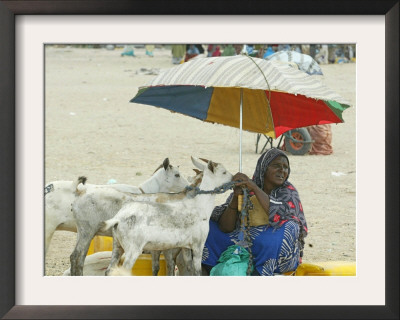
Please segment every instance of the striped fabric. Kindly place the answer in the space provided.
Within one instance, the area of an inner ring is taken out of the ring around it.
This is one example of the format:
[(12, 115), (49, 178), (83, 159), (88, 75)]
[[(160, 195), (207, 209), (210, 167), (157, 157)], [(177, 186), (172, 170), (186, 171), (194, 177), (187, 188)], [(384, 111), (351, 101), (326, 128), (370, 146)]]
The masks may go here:
[(304, 95), (305, 97), (323, 100), (333, 100), (343, 104), (350, 104), (345, 99), (323, 84), (320, 80), (290, 66), (276, 61), (269, 61), (238, 54), (237, 56), (219, 57), (211, 57), (195, 59), (170, 69), (154, 78), (147, 86), (186, 85), (208, 87), (240, 87), (245, 88), (267, 90)]
[(265, 134), (273, 138), (279, 137), (283, 133), (291, 129), (314, 125), (343, 122), (342, 113), (349, 106), (346, 100), (323, 84), (317, 77), (310, 76), (294, 67), (279, 61), (268, 61), (243, 55), (238, 56), (212, 57), (194, 59), (172, 68), (157, 76), (146, 87), (141, 87), (131, 102), (159, 107), (190, 116), (207, 122), (216, 123), (240, 128), (240, 106), (242, 101), (242, 110), (243, 130)]
[(322, 70), (318, 64), (311, 56), (294, 51), (279, 51), (267, 57), (266, 60), (271, 61), (275, 60), (284, 62), (295, 63), (301, 71), (305, 72), (310, 75), (323, 75)]

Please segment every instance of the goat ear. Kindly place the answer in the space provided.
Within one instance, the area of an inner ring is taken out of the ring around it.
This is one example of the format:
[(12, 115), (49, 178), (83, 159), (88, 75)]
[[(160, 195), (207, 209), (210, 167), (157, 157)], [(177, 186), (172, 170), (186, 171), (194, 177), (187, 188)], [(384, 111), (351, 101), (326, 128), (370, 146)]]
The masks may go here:
[(207, 163), (209, 162), (209, 160), (202, 158), (198, 158), (201, 160)]
[(202, 171), (198, 169), (193, 169), (193, 170), (197, 175), (201, 173)]
[(165, 160), (163, 162), (163, 166), (165, 170), (167, 170), (169, 166), (169, 158), (165, 158)]
[(194, 166), (203, 171), (204, 171), (205, 167), (205, 165), (199, 161), (200, 160), (196, 158), (192, 156), (191, 155), (192, 164), (193, 162)]
[(214, 173), (215, 163), (211, 161), (209, 161), (208, 164), (208, 169), (212, 172)]

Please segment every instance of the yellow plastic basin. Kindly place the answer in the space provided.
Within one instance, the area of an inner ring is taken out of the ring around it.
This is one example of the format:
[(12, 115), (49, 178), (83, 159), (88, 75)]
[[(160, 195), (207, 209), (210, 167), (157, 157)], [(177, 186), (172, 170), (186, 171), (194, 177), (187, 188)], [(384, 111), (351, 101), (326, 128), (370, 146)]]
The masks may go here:
[[(131, 271), (132, 275), (137, 276), (152, 276), (152, 263), (150, 254), (141, 254), (135, 263)], [(97, 252), (106, 251), (112, 251), (112, 245), (113, 241), (112, 237), (100, 236), (95, 236), (91, 242), (87, 255), (90, 255)], [(160, 269), (157, 276), (166, 276), (166, 264), (164, 256), (161, 253), (160, 258)]]
[(324, 262), (317, 262), (312, 264), (308, 263), (304, 263), (300, 264), (296, 271), (295, 276), (356, 276), (356, 263), (347, 261), (326, 261)]

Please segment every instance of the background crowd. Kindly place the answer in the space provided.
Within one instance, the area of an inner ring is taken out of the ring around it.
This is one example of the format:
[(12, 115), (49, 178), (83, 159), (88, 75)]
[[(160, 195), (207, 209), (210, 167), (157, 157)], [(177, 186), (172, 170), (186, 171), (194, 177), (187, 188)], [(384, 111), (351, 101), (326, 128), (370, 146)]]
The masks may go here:
[(198, 55), (203, 55), (208, 57), (229, 56), (245, 53), (251, 56), (259, 58), (265, 58), (279, 51), (294, 51), (311, 56), (314, 59), (320, 64), (344, 63), (355, 62), (356, 56), (356, 44), (168, 44), (164, 45), (150, 44), (132, 44), (126, 45), (116, 44), (107, 44), (105, 45), (92, 45), (92, 47), (105, 47), (110, 50), (112, 50), (117, 47), (123, 47), (123, 51), (120, 55), (135, 56), (135, 48), (146, 48), (146, 56), (153, 57), (155, 48), (170, 48), (173, 56), (172, 63), (177, 64), (185, 62)]

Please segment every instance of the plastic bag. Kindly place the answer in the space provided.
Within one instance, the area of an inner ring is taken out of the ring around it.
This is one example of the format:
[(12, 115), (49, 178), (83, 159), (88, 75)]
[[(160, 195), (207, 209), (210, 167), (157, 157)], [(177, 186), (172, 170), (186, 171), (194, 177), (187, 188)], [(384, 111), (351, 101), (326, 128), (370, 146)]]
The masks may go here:
[(250, 226), (255, 227), (262, 225), (268, 225), (269, 223), (269, 218), (262, 207), (257, 198), (254, 194), (253, 196), (250, 197), (250, 201), (252, 202), (253, 206), (253, 208), (248, 210), (249, 218), (249, 222)]
[(210, 270), (210, 276), (246, 276), (247, 272), (250, 255), (248, 251), (244, 248), (237, 245), (232, 245), (227, 248), (221, 255), (218, 261), (219, 263)]

